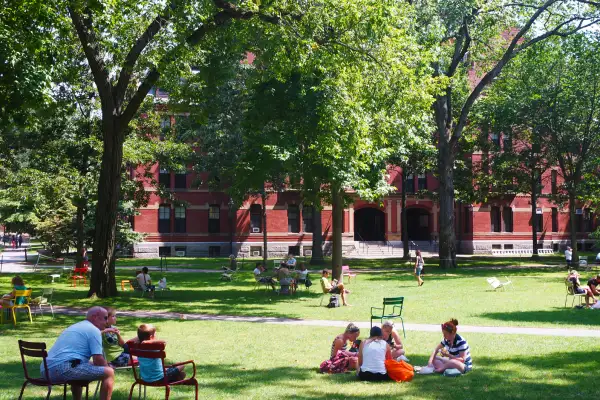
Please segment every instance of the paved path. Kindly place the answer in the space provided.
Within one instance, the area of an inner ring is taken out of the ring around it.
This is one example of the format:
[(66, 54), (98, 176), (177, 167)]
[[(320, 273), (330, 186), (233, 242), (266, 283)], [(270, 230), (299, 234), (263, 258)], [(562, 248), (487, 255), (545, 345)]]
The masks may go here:
[[(132, 317), (206, 321), (240, 322), (259, 323), (282, 325), (333, 327), (346, 327), (349, 321), (321, 320), (312, 320), (285, 318), (217, 315), (201, 314), (185, 314), (169, 312), (147, 311), (119, 311), (119, 315)], [(477, 333), (531, 335), (544, 336), (573, 337), (589, 337), (600, 338), (600, 330), (596, 330), (561, 328), (537, 328), (515, 327), (492, 327), (460, 325), (461, 332)], [(439, 333), (440, 329), (439, 324), (405, 324), (405, 329), (409, 331), (434, 332)], [(86, 310), (55, 306), (55, 312), (68, 315), (83, 315)], [(357, 325), (361, 328), (367, 329), (371, 326), (369, 322), (358, 322)]]

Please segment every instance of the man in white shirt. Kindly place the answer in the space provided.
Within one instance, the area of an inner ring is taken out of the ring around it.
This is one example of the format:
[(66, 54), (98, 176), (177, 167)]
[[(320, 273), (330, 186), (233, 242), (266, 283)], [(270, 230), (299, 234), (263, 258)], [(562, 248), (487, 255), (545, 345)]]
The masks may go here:
[[(101, 379), (100, 400), (111, 400), (114, 383), (114, 370), (108, 366), (103, 354), (101, 330), (106, 328), (108, 313), (104, 308), (96, 306), (89, 309), (85, 320), (70, 326), (63, 331), (49, 351), (46, 361), (49, 377), (52, 382), (61, 382), (75, 380), (90, 381)], [(82, 400), (82, 387), (70, 385), (74, 400)], [(41, 377), (46, 377), (43, 362), (40, 366)], [(92, 358), (92, 364), (88, 361)]]
[(568, 246), (564, 253), (566, 261), (567, 267), (570, 270), (571, 265), (572, 261), (572, 248)]
[(152, 282), (149, 274), (148, 273), (148, 269), (147, 267), (143, 267), (142, 272), (136, 276), (136, 278), (142, 290), (150, 292), (150, 297), (154, 297), (155, 286), (151, 284)]

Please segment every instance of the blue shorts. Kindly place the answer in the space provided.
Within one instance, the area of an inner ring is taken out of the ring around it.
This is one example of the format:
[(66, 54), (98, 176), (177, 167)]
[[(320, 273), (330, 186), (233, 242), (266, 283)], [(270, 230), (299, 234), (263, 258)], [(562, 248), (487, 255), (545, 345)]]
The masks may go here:
[(422, 272), (422, 268), (417, 268), (416, 271), (416, 276), (421, 276)]
[[(86, 361), (80, 361), (78, 365), (73, 365), (72, 360), (58, 364), (48, 370), (51, 382), (63, 382), (73, 380), (91, 381), (103, 379), (104, 374), (104, 366), (96, 366)], [(40, 368), (41, 377), (46, 377), (42, 365)]]

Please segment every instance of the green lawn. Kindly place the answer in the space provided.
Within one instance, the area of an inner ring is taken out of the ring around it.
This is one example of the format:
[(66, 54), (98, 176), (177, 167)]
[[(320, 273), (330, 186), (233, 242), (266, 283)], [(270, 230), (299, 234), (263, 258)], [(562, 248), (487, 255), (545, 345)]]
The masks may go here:
[[(372, 399), (392, 398), (419, 399), (575, 399), (596, 397), (599, 345), (596, 339), (484, 334), (469, 334), (465, 336), (471, 346), (475, 369), (467, 375), (457, 378), (447, 378), (438, 375), (416, 376), (411, 383), (365, 383), (357, 381), (352, 374), (334, 375), (321, 375), (316, 372), (317, 367), (328, 355), (332, 338), (341, 330), (334, 328), (304, 327), (224, 322), (172, 321), (153, 321), (158, 329), (158, 337), (168, 341), (167, 354), (172, 362), (194, 359), (198, 367), (201, 399), (338, 399), (349, 398)], [(0, 378), (0, 399), (16, 399), (23, 377), (17, 345), (18, 337), (34, 341), (44, 341), (51, 345), (62, 329), (79, 319), (58, 316), (53, 320), (45, 316), (32, 324), (20, 324), (17, 329), (5, 327), (0, 330), (2, 336)], [(405, 341), (408, 355), (413, 365), (424, 365), (430, 352), (440, 339), (441, 333), (408, 332)], [(126, 399), (133, 378), (130, 370), (117, 373), (115, 400)], [(140, 320), (120, 317), (118, 323), (127, 338), (133, 337)], [(193, 399), (190, 388), (174, 388), (171, 399)], [(164, 399), (164, 390), (148, 388), (148, 399)], [(43, 391), (29, 387), (26, 392), (26, 399), (42, 398)], [(436, 321), (446, 319), (448, 312), (440, 310)]]
[[(455, 316), (464, 324), (485, 326), (572, 327), (594, 329), (600, 324), (600, 313), (595, 310), (579, 310), (570, 308), (571, 298), (565, 308), (564, 272), (544, 269), (512, 269), (503, 271), (481, 270), (454, 270), (447, 273), (430, 267), (425, 277), (425, 285), (417, 288), (415, 279), (408, 270), (378, 273), (359, 273), (358, 278), (347, 286), (351, 291), (349, 300), (353, 307), (341, 307), (334, 310), (319, 306), (320, 286), (316, 273), (312, 276), (314, 284), (309, 292), (302, 288), (296, 296), (280, 296), (264, 289), (254, 290), (254, 282), (251, 272), (241, 272), (236, 275), (233, 282), (220, 282), (218, 273), (164, 273), (173, 289), (154, 300), (125, 293), (117, 298), (106, 300), (92, 300), (85, 298), (88, 289), (83, 287), (71, 288), (64, 280), (53, 285), (57, 290), (54, 300), (55, 304), (77, 307), (86, 307), (96, 304), (105, 304), (128, 310), (149, 310), (198, 313), (300, 318), (369, 321), (370, 306), (380, 306), (382, 297), (405, 296), (404, 322), (436, 324), (446, 317)], [(491, 276), (497, 276), (503, 280), (505, 275), (514, 282), (514, 290), (494, 292), (485, 280)], [(28, 274), (24, 276), (28, 285), (37, 290), (50, 285), (44, 282), (45, 274)], [(0, 294), (10, 291), (10, 276), (4, 273), (0, 278)], [(122, 279), (134, 279), (132, 271), (118, 270), (117, 283)], [(157, 280), (163, 275), (152, 273), (152, 277)], [(592, 276), (591, 271), (583, 277)]]

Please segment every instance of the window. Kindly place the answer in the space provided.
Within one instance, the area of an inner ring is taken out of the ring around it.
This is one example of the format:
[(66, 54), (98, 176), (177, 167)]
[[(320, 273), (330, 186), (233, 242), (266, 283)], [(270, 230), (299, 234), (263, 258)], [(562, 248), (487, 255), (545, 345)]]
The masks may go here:
[(167, 188), (170, 188), (170, 173), (167, 169), (161, 168), (160, 167), (159, 174), (159, 184)]
[(159, 208), (159, 221), (158, 232), (161, 233), (171, 233), (170, 218), (171, 210), (169, 205), (160, 205)]
[(253, 204), (250, 208), (250, 216), (251, 232), (254, 233), (258, 233), (262, 232), (262, 206), (258, 204)]
[(163, 246), (159, 247), (159, 256), (164, 257), (165, 257), (171, 256), (171, 247), (169, 246)]
[(186, 170), (181, 172), (177, 172), (175, 175), (175, 188), (178, 189), (187, 189), (187, 174)]
[(418, 190), (427, 190), (427, 183), (426, 174), (419, 174), (418, 177)]
[(165, 140), (165, 136), (170, 132), (171, 126), (171, 122), (169, 117), (166, 117), (161, 120), (160, 125), (160, 137), (159, 137), (161, 141)]
[(219, 246), (209, 246), (209, 257), (220, 257), (220, 251), (221, 247)]
[(585, 208), (587, 209), (584, 209), (584, 231), (587, 232), (592, 232), (593, 230), (593, 221), (594, 217), (593, 216), (593, 212), (591, 212), (589, 208)]
[(553, 194), (557, 194), (557, 172), (556, 170), (552, 170), (551, 173), (551, 193)]
[(313, 232), (313, 212), (314, 210), (312, 206), (304, 206), (302, 209), (303, 231), (309, 233)]
[(493, 144), (497, 145), (495, 146), (500, 146), (500, 138), (498, 133), (491, 133), (490, 136), (490, 138)]
[(581, 209), (576, 209), (576, 216), (575, 214), (576, 220), (576, 232), (582, 232), (583, 230), (583, 210)]
[(219, 233), (220, 231), (220, 206), (214, 204), (209, 206), (208, 227), (208, 232), (211, 233)]
[(288, 232), (294, 233), (298, 233), (299, 231), (299, 209), (298, 205), (288, 205), (287, 215), (288, 219)]
[(534, 219), (536, 226), (536, 231), (538, 232), (542, 232), (543, 230), (543, 215), (542, 213), (538, 214), (536, 213), (534, 217)]
[(491, 207), (490, 215), (491, 221), (491, 232), (501, 232), (501, 221), (500, 208), (496, 206), (492, 206), (494, 207)]
[(503, 231), (506, 232), (513, 232), (513, 211), (511, 207), (503, 207), (502, 215), (503, 219)]
[(175, 232), (180, 233), (185, 233), (186, 231), (186, 208), (182, 206), (179, 206), (175, 207)]
[(464, 232), (467, 233), (471, 233), (471, 211), (470, 207), (465, 207), (464, 210)]
[(288, 246), (288, 254), (291, 254), (295, 256), (300, 256), (300, 246)]
[(414, 176), (415, 175), (411, 174), (406, 177), (406, 187), (405, 192), (408, 193), (413, 193), (415, 192), (414, 187)]
[(512, 135), (509, 133), (504, 133), (503, 136), (503, 147), (504, 151), (511, 151), (512, 149)]
[(555, 206), (553, 209), (552, 207), (552, 218), (551, 216), (552, 222), (552, 232), (558, 232), (558, 210)]
[(514, 245), (512, 244), (504, 244), (504, 249), (507, 250), (512, 250), (514, 249)]

